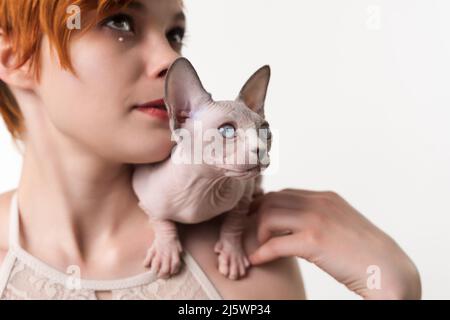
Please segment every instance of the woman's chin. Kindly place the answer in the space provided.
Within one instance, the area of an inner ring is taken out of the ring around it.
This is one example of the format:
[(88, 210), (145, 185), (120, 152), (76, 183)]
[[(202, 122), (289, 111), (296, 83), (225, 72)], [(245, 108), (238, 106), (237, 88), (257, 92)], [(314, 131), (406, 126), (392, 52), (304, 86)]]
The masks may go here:
[(163, 152), (159, 153), (153, 152), (154, 153), (149, 153), (135, 157), (134, 157), (132, 161), (129, 161), (129, 163), (136, 164), (145, 164), (156, 163), (167, 160), (170, 156), (170, 151), (168, 152)]

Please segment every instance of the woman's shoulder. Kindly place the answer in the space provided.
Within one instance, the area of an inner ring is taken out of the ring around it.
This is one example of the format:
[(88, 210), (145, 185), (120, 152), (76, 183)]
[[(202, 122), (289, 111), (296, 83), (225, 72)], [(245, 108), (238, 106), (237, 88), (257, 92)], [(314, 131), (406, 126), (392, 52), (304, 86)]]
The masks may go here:
[[(217, 289), (224, 299), (306, 299), (302, 276), (298, 262), (298, 258), (292, 257), (283, 258), (258, 266), (252, 266), (248, 269), (247, 274), (244, 278), (237, 280), (230, 280), (224, 277), (217, 269), (217, 255), (213, 249), (216, 242), (218, 240), (222, 217), (220, 216), (202, 223), (193, 225), (180, 225), (179, 229), (183, 245), (191, 254)], [(256, 250), (259, 245), (257, 238), (255, 215), (249, 216), (248, 225), (243, 241), (245, 251), (249, 254)]]
[(9, 246), (8, 241), (9, 212), (11, 199), (13, 194), (15, 190), (11, 190), (0, 194), (0, 265), (1, 265), (8, 251)]

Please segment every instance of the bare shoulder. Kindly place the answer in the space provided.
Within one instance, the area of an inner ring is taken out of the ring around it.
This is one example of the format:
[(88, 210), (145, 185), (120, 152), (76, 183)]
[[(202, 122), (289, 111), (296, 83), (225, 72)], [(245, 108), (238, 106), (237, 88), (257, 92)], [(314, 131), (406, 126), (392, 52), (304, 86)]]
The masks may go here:
[(8, 249), (8, 235), (9, 215), (9, 211), (11, 199), (13, 194), (15, 190), (13, 190), (0, 194), (0, 266), (3, 261), (7, 253)]
[[(224, 277), (217, 269), (217, 256), (213, 249), (215, 244), (218, 239), (222, 217), (220, 216), (211, 220), (195, 225), (179, 225), (180, 234), (183, 245), (191, 254), (215, 286), (224, 299), (306, 299), (303, 281), (299, 265), (296, 257), (291, 257), (278, 259), (260, 266), (251, 266), (248, 270), (247, 274), (244, 278), (237, 280), (230, 280)], [(248, 221), (247, 230), (244, 237), (244, 245), (245, 251), (249, 254), (256, 250), (258, 246), (258, 242), (256, 232), (255, 216), (249, 216)]]

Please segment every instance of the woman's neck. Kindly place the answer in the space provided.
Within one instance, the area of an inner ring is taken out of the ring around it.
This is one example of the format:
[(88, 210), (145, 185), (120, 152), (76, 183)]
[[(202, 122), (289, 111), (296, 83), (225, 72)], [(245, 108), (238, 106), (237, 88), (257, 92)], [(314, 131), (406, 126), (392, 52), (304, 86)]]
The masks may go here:
[(97, 250), (92, 247), (102, 243), (110, 243), (116, 234), (125, 227), (138, 221), (146, 221), (137, 205), (137, 198), (132, 190), (131, 179), (133, 169), (131, 165), (107, 163), (96, 157), (78, 153), (59, 150), (43, 151), (31, 144), (26, 146), (24, 157), (22, 173), (18, 189), (18, 195), (21, 218), (24, 230), (32, 230), (29, 235), (32, 242), (36, 245), (37, 237), (42, 236), (41, 246), (56, 244), (65, 252), (70, 252), (75, 260), (86, 260), (90, 253)]

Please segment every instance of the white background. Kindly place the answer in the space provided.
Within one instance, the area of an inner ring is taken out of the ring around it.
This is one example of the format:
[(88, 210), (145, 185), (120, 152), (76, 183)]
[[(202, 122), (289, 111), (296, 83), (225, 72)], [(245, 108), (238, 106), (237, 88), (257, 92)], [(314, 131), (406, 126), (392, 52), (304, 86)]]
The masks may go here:
[[(450, 112), (450, 1), (416, 0), (317, 0), (313, 1), (287, 0), (184, 0), (188, 22), (187, 45), (183, 53), (195, 66), (205, 86), (216, 100), (234, 99), (244, 82), (260, 65), (269, 64), (273, 71), (266, 103), (266, 114), (279, 139), (279, 164), (276, 173), (265, 177), (265, 191), (289, 187), (317, 190), (334, 190), (377, 225), (393, 237), (415, 262), (421, 272), (424, 299), (449, 299), (450, 282)], [(308, 299), (360, 299), (315, 266), (299, 259), (303, 272)], [(12, 145), (9, 135), (1, 121), (0, 126), (0, 192), (17, 187), (22, 159)]]

